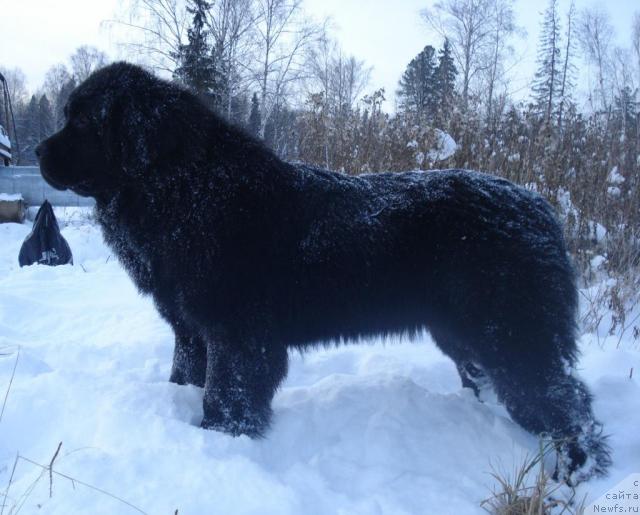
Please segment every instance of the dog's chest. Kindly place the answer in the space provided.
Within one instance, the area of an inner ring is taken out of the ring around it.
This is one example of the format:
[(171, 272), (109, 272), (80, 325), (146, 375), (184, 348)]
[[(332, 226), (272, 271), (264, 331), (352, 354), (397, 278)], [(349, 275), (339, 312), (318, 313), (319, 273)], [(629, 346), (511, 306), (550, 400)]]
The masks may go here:
[(151, 259), (154, 243), (150, 237), (144, 238), (144, 228), (132, 226), (124, 220), (119, 212), (112, 208), (110, 209), (97, 209), (98, 220), (102, 228), (105, 241), (115, 253), (123, 266), (140, 289), (146, 292), (150, 291), (152, 280)]

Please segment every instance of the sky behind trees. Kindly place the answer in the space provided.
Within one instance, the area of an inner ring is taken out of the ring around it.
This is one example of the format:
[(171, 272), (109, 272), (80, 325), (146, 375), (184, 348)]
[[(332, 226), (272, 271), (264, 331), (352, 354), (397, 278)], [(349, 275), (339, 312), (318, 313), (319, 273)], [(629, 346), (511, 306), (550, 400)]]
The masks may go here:
[[(101, 26), (101, 22), (110, 18), (127, 3), (122, 0), (65, 0), (62, 4), (48, 0), (32, 0), (28, 2), (15, 2), (5, 0), (3, 31), (0, 43), (0, 65), (9, 68), (19, 66), (26, 73), (29, 89), (36, 89), (42, 82), (46, 71), (53, 64), (66, 61), (77, 47), (84, 44), (93, 45), (105, 51), (111, 59), (127, 58), (117, 46), (107, 27)], [(401, 75), (409, 61), (428, 44), (439, 47), (442, 41), (426, 24), (419, 14), (420, 10), (433, 4), (433, 0), (305, 0), (305, 11), (319, 19), (329, 15), (332, 20), (332, 32), (347, 54), (352, 54), (373, 67), (368, 89), (383, 87), (387, 90), (388, 107), (393, 107), (393, 99)], [(515, 5), (517, 22), (528, 34), (522, 38), (515, 38), (516, 52), (520, 59), (512, 72), (512, 91), (517, 97), (519, 90), (524, 98), (528, 95), (535, 68), (536, 49), (542, 17), (540, 13), (547, 4), (543, 1), (518, 0)], [(617, 0), (613, 2), (596, 2), (589, 0), (576, 0), (577, 9), (600, 4), (609, 12), (616, 34), (616, 44), (628, 47), (631, 31), (631, 15), (637, 7), (637, 0)], [(571, 0), (559, 0), (560, 12), (563, 16)]]

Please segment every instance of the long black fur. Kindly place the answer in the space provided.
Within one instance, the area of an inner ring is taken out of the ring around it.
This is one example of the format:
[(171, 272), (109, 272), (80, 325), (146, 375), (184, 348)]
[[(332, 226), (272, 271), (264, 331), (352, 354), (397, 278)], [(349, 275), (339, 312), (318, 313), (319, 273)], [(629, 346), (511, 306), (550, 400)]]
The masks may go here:
[(329, 341), (355, 340), (373, 335), (429, 330), (440, 348), (455, 361), (466, 386), (476, 387), (479, 379), (490, 381), (515, 421), (527, 430), (559, 439), (559, 475), (580, 480), (604, 472), (610, 460), (599, 423), (592, 416), (590, 392), (573, 374), (577, 351), (575, 342), (576, 286), (561, 231), (550, 206), (539, 196), (506, 181), (479, 173), (456, 170), (361, 175), (356, 177), (281, 161), (269, 150), (207, 109), (195, 96), (132, 65), (118, 62), (97, 72), (75, 90), (69, 101), (66, 126), (37, 148), (43, 177), (53, 186), (93, 197), (105, 237), (141, 291), (152, 295), (161, 314), (173, 327), (176, 339), (171, 381), (205, 386), (203, 427), (256, 437), (266, 433), (271, 415), (270, 401), (287, 372), (287, 350)]

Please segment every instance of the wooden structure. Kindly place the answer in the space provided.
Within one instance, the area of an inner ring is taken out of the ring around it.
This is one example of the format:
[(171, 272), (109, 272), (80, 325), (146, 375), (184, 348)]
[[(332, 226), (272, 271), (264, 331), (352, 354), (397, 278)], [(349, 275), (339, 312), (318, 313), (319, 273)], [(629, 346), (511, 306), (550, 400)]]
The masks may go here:
[(26, 214), (26, 206), (24, 200), (18, 195), (14, 195), (10, 196), (5, 194), (0, 194), (0, 223), (12, 222), (21, 223), (24, 221)]

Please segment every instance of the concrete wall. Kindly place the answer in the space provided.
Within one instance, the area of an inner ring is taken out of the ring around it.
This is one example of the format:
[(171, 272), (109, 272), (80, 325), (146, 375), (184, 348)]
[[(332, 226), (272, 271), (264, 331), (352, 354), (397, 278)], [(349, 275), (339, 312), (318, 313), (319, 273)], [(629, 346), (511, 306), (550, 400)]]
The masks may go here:
[(31, 167), (27, 166), (10, 166), (8, 167), (0, 166), (0, 193), (17, 194), (21, 194), (26, 203), (30, 206), (39, 206), (46, 199), (54, 206), (93, 206), (95, 203), (93, 199), (79, 196), (70, 191), (58, 191), (48, 185), (40, 175), (39, 167), (35, 166)]

